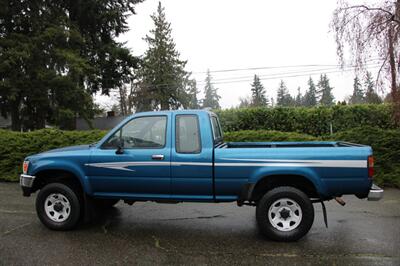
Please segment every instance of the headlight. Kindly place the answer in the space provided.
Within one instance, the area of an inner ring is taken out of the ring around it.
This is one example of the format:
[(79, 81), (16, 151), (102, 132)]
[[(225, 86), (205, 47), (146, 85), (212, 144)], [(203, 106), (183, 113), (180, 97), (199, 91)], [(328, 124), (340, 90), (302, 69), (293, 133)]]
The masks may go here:
[(22, 171), (23, 169), (23, 174), (27, 174), (28, 173), (29, 161), (24, 161), (23, 164), (23, 168)]

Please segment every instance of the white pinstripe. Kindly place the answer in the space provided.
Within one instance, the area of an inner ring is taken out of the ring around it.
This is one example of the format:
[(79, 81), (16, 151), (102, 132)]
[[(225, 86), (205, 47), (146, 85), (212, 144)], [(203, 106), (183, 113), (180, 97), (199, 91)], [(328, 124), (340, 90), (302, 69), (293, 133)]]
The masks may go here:
[[(240, 162), (216, 162), (214, 165), (218, 167), (313, 167), (336, 168), (367, 168), (367, 160), (295, 160), (263, 159), (244, 159), (226, 158), (222, 158), (223, 160), (234, 161), (242, 161)], [(155, 161), (139, 161), (135, 162), (114, 162), (92, 163), (84, 164), (87, 166), (102, 168), (131, 171), (136, 171), (127, 167), (131, 166), (212, 166), (212, 163), (204, 162), (169, 162), (165, 161), (161, 162)], [(244, 161), (250, 161), (248, 162), (242, 162)]]

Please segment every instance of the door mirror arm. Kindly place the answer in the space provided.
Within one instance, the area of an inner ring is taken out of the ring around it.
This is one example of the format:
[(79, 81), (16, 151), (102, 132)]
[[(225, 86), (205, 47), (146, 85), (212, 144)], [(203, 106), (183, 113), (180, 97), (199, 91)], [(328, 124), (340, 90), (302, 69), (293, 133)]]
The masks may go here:
[(118, 144), (117, 149), (115, 153), (118, 154), (123, 154), (124, 152), (124, 142), (121, 138)]

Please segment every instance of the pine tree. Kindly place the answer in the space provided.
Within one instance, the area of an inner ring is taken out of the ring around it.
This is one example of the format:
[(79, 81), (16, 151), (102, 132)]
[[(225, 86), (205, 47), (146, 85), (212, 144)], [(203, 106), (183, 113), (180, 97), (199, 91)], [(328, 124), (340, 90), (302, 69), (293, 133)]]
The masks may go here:
[(298, 92), (295, 99), (295, 105), (298, 106), (302, 106), (303, 104), (303, 97), (301, 93), (301, 89), (302, 88), (298, 87)]
[(290, 94), (283, 80), (281, 80), (279, 87), (277, 91), (277, 98), (276, 105), (279, 106), (293, 106), (294, 104), (294, 100)]
[(75, 119), (77, 115), (89, 120), (95, 114), (96, 110), (92, 97), (94, 93), (99, 92), (109, 94), (111, 88), (118, 88), (133, 76), (133, 71), (137, 66), (137, 59), (132, 56), (127, 48), (116, 40), (119, 35), (127, 31), (127, 18), (130, 13), (134, 13), (134, 5), (141, 0), (67, 1), (57, 1), (43, 0), (41, 1), (2, 1), (0, 11), (0, 108), (3, 116), (11, 115), (12, 130), (32, 130), (45, 127), (46, 122), (57, 125), (65, 129), (73, 129), (75, 125)]
[(270, 98), (270, 103), (271, 107), (275, 107), (275, 101), (273, 97)]
[(310, 77), (308, 81), (308, 89), (305, 94), (303, 98), (304, 99), (303, 102), (304, 106), (310, 107), (312, 106), (316, 106), (317, 104), (317, 91), (316, 87), (312, 78)]
[(257, 75), (254, 75), (254, 79), (252, 84), (251, 85), (252, 96), (251, 101), (251, 105), (254, 106), (258, 107), (261, 106), (267, 106), (268, 104), (268, 100), (265, 95), (266, 93), (265, 89)]
[(351, 103), (349, 104), (360, 104), (365, 102), (365, 97), (364, 92), (362, 88), (362, 86), (358, 77), (356, 77), (354, 78), (353, 87), (353, 92), (349, 102)]
[(197, 85), (196, 80), (192, 79), (193, 80), (189, 80), (188, 89), (188, 98), (189, 96), (188, 103), (188, 108), (191, 109), (199, 109), (200, 107), (200, 105), (197, 96), (199, 92), (198, 88), (197, 90)]
[(205, 96), (203, 100), (203, 105), (202, 103), (203, 108), (220, 109), (220, 106), (219, 101), (221, 97), (218, 95), (217, 90), (212, 83), (212, 77), (209, 70), (207, 70), (207, 76), (206, 74), (204, 93)]
[(241, 108), (247, 108), (252, 106), (251, 101), (251, 97), (240, 97), (239, 99), (239, 103), (240, 102), (238, 107)]
[(372, 76), (370, 72), (367, 72), (366, 75), (364, 84), (366, 93), (365, 94), (365, 102), (371, 104), (378, 104), (382, 103), (382, 100), (380, 96), (375, 92), (375, 88), (374, 83), (372, 79)]
[(180, 54), (176, 49), (174, 41), (171, 35), (172, 30), (170, 23), (166, 20), (165, 10), (159, 1), (157, 11), (151, 17), (155, 26), (145, 38), (145, 40), (149, 46), (143, 59), (143, 65), (139, 74), (140, 78), (138, 96), (137, 109), (142, 110), (150, 110), (159, 109), (163, 110), (176, 109), (182, 107), (188, 98), (187, 91), (187, 87), (190, 74), (185, 71), (186, 61), (179, 60)]
[(319, 89), (318, 93), (321, 95), (319, 102), (322, 106), (323, 105), (329, 106), (334, 105), (334, 97), (332, 93), (333, 88), (330, 85), (329, 80), (326, 74), (324, 74), (320, 76), (320, 79), (317, 85), (317, 86)]

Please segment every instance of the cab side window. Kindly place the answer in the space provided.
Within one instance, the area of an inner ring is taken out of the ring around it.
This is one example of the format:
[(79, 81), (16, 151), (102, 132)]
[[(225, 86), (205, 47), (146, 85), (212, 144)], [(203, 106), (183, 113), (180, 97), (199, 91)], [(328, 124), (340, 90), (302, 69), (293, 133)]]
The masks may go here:
[(139, 117), (133, 119), (127, 123), (103, 144), (102, 148), (107, 149), (116, 149), (119, 145), (123, 144), (124, 149), (147, 148), (161, 148), (165, 146), (166, 138), (167, 116), (150, 116), (148, 117)]
[(201, 151), (200, 131), (198, 117), (197, 115), (177, 115), (176, 118), (176, 151), (179, 153), (200, 153)]
[(212, 128), (213, 133), (214, 141), (221, 141), (222, 139), (222, 133), (220, 125), (218, 120), (216, 116), (211, 116), (211, 120)]

